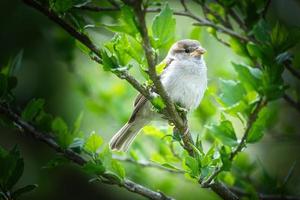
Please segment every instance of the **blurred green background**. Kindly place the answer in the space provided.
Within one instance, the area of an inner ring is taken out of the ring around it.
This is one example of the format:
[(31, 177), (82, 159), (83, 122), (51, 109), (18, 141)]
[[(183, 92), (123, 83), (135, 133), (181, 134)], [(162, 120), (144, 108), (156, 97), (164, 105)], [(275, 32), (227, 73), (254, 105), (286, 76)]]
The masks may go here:
[[(24, 106), (31, 98), (42, 98), (46, 100), (46, 110), (54, 115), (62, 116), (70, 125), (80, 113), (84, 113), (82, 129), (86, 134), (94, 130), (108, 142), (111, 137), (126, 121), (130, 115), (133, 101), (137, 93), (130, 85), (108, 72), (104, 72), (101, 67), (86, 56), (77, 48), (73, 39), (59, 27), (48, 19), (25, 5), (20, 0), (0, 0), (0, 66), (4, 65), (23, 48), (24, 52), (22, 67), (17, 73), (19, 82), (15, 93), (19, 104)], [(18, 144), (25, 159), (25, 173), (20, 183), (37, 183), (39, 186), (35, 192), (30, 193), (22, 198), (27, 199), (141, 199), (141, 197), (114, 186), (110, 186), (102, 184), (88, 183), (88, 177), (82, 173), (77, 167), (70, 164), (53, 169), (43, 169), (49, 160), (55, 157), (55, 153), (45, 146), (17, 132), (12, 132), (5, 129), (0, 129), (0, 145), (9, 148)], [(289, 190), (295, 194), (300, 193), (300, 153), (300, 129), (299, 125), (300, 115), (283, 101), (278, 101), (270, 103), (274, 110), (274, 116), (273, 127), (266, 133), (262, 141), (248, 147), (246, 151), (251, 160), (258, 163), (259, 168), (263, 168), (276, 180), (284, 179), (292, 164), (296, 161), (296, 169), (289, 183)], [(207, 28), (194, 28), (190, 19), (176, 16), (176, 39), (191, 38), (197, 38), (207, 50), (205, 58), (208, 68), (209, 84), (210, 88), (201, 104), (200, 108), (190, 115), (192, 132), (204, 132), (204, 125), (209, 121), (213, 120), (217, 112), (213, 96), (218, 86), (216, 82), (221, 78), (236, 78), (230, 61), (240, 62), (241, 58), (235, 55), (230, 48), (225, 47), (217, 41), (208, 33)], [(179, 199), (219, 199), (215, 194), (192, 183), (180, 175), (167, 174), (155, 169), (141, 168), (128, 164), (126, 170), (128, 177), (150, 187), (160, 188), (166, 193)], [(279, 21), (288, 26), (300, 26), (300, 1), (292, 0), (273, 0), (269, 9), (268, 18), (273, 21)], [(114, 35), (102, 28), (94, 28), (89, 31), (95, 44), (101, 47), (103, 43), (111, 39)], [(156, 150), (150, 134), (139, 135), (132, 148), (149, 145), (149, 152), (144, 154), (152, 155)], [(112, 22), (114, 13), (104, 12), (95, 16), (89, 16), (99, 22)], [(287, 82), (299, 88), (299, 83), (293, 80), (289, 73), (285, 73), (284, 77)], [(133, 68), (132, 72), (140, 81), (144, 81), (138, 69)], [(169, 1), (172, 9), (182, 9), (177, 1)], [(197, 13), (201, 13), (200, 9), (188, 0), (188, 5)], [(264, 181), (257, 178), (257, 185), (263, 190), (267, 190), (265, 186), (259, 185)], [(153, 18), (154, 14), (148, 14), (149, 20)], [(300, 57), (299, 46), (296, 56)], [(237, 122), (236, 129), (240, 128)]]

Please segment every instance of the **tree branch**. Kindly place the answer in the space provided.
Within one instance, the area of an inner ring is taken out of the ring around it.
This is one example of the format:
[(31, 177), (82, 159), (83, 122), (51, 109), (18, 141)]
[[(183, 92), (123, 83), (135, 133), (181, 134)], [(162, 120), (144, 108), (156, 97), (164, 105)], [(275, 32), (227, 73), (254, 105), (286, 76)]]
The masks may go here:
[[(78, 31), (62, 19), (54, 12), (48, 8), (42, 5), (34, 0), (23, 0), (25, 4), (37, 10), (59, 25), (72, 36), (79, 41), (88, 48), (96, 55), (93, 56), (92, 54), (91, 58), (95, 61), (100, 64), (102, 64), (101, 56), (100, 51), (93, 43), (87, 35)], [(115, 71), (117, 72), (112, 72), (119, 77), (119, 78), (124, 79), (128, 82), (137, 90), (142, 94), (149, 100), (153, 98), (150, 92), (137, 81), (134, 77), (127, 73), (127, 71)], [(117, 9), (119, 8), (115, 8), (113, 9)]]
[[(22, 131), (29, 134), (34, 138), (46, 144), (57, 152), (60, 153), (69, 160), (81, 166), (82, 166), (88, 162), (86, 160), (78, 154), (73, 151), (69, 149), (63, 149), (56, 143), (51, 134), (39, 131), (35, 127), (30, 124), (26, 122), (17, 114), (11, 110), (6, 106), (0, 103), (0, 113), (4, 115), (9, 119), (14, 122), (17, 126), (21, 128)], [(141, 195), (150, 199), (163, 200), (172, 200), (173, 198), (167, 196), (160, 192), (156, 192), (152, 190), (134, 182), (127, 179), (125, 179), (123, 183), (120, 183), (117, 185), (126, 189), (131, 192)], [(108, 182), (108, 184), (117, 184), (114, 182)]]
[(299, 72), (293, 67), (292, 67), (290, 62), (286, 62), (284, 65), (287, 70), (294, 76), (298, 79), (300, 80), (300, 72)]
[[(224, 26), (217, 25), (209, 20), (196, 16), (190, 12), (184, 11), (173, 11), (174, 15), (183, 16), (193, 19), (198, 23), (194, 23), (193, 25), (198, 26), (206, 26), (211, 27), (217, 30), (218, 32), (226, 34), (246, 42), (250, 41), (250, 39), (237, 33), (233, 30), (228, 28), (222, 27)], [(77, 8), (90, 11), (100, 12), (103, 11), (119, 11), (119, 9), (112, 7), (114, 8), (104, 8), (91, 5), (85, 5)], [(149, 8), (145, 10), (148, 13), (156, 13), (161, 11), (161, 9), (159, 8), (153, 9)]]
[(181, 118), (175, 107), (175, 105), (170, 98), (164, 88), (161, 82), (159, 77), (156, 72), (156, 67), (155, 63), (152, 49), (149, 38), (145, 20), (145, 16), (146, 10), (143, 10), (139, 1), (136, 1), (130, 5), (133, 7), (136, 14), (141, 35), (148, 65), (148, 73), (150, 77), (154, 84), (155, 88), (157, 92), (161, 97), (166, 106), (166, 110), (169, 116), (167, 116), (175, 126), (178, 130), (182, 137), (184, 144), (184, 148), (188, 151), (190, 155), (193, 155), (193, 149), (191, 145), (194, 144), (187, 125), (187, 121), (185, 117)]
[[(269, 194), (259, 193), (261, 192), (257, 193), (257, 194), (260, 200), (300, 200), (300, 198), (299, 196), (295, 196), (279, 194)], [(230, 190), (240, 196), (251, 196), (251, 193), (249, 193), (239, 188), (235, 187), (231, 187)]]
[(156, 168), (158, 169), (172, 173), (183, 174), (185, 173), (185, 171), (180, 169), (175, 169), (167, 168), (161, 165), (157, 164), (153, 162), (145, 161), (136, 161), (130, 158), (118, 157), (114, 157), (114, 159), (125, 162), (131, 163), (135, 165), (138, 165), (144, 167)]
[(23, 0), (23, 2), (29, 6), (34, 8), (45, 15), (50, 19), (58, 24), (62, 27), (71, 35), (82, 43), (87, 47), (94, 53), (99, 57), (101, 57), (99, 49), (93, 44), (89, 37), (88, 37), (84, 34), (80, 32), (79, 32), (66, 22), (62, 19), (54, 12), (48, 8), (43, 6), (39, 3), (33, 0)]
[[(267, 105), (267, 101), (266, 100), (262, 98), (257, 102), (256, 107), (252, 113), (250, 114), (247, 126), (242, 138), (240, 142), (236, 148), (231, 154), (229, 160), (231, 160), (232, 161), (238, 153), (242, 151), (243, 148), (248, 137), (248, 135), (255, 121), (257, 120), (259, 112), (260, 112), (263, 107)], [(216, 178), (219, 173), (222, 172), (222, 168), (221, 167), (217, 167), (210, 177), (208, 177), (205, 181), (201, 182), (200, 180), (200, 182), (203, 187), (208, 187), (210, 186), (212, 181)]]
[(271, 2), (271, 0), (267, 0), (267, 1), (264, 8), (262, 12), (262, 17), (265, 18), (269, 7)]
[(290, 97), (289, 95), (285, 94), (284, 93), (283, 97), (285, 100), (287, 102), (298, 111), (300, 112), (300, 102), (297, 102)]

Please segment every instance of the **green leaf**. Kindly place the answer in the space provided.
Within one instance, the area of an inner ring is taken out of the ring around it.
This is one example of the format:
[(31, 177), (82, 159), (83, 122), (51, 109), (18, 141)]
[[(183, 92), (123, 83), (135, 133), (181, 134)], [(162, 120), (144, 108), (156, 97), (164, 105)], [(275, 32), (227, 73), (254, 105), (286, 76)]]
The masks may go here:
[(107, 144), (99, 154), (98, 157), (102, 162), (105, 167), (109, 168), (111, 164), (112, 160), (112, 152), (111, 152), (109, 147)]
[(242, 84), (239, 82), (231, 80), (227, 80), (221, 79), (220, 82), (220, 90), (222, 93), (220, 94), (220, 98), (224, 104), (225, 106), (229, 107), (239, 102), (243, 99), (246, 94), (246, 92)]
[(225, 119), (222, 119), (219, 125), (214, 124), (210, 126), (207, 126), (207, 128), (211, 134), (213, 136), (218, 139), (224, 144), (232, 147), (237, 145), (237, 139), (235, 133), (235, 131), (230, 121)]
[(233, 51), (237, 54), (241, 56), (246, 56), (246, 57), (248, 56), (248, 52), (244, 44), (240, 42), (241, 41), (235, 38), (231, 38), (229, 41), (231, 47)]
[(94, 132), (93, 131), (87, 139), (85, 143), (84, 148), (85, 150), (92, 153), (96, 153), (100, 146), (102, 145), (103, 141), (102, 137)]
[(123, 179), (116, 174), (108, 171), (106, 171), (103, 175), (103, 177), (107, 178), (109, 180), (113, 183), (117, 184), (121, 184), (123, 180)]
[(159, 48), (164, 45), (165, 45), (169, 42), (174, 38), (175, 32), (176, 20), (172, 17), (173, 13), (168, 4), (166, 4), (159, 14), (154, 17), (152, 24), (152, 31), (153, 39), (152, 41), (154, 48)]
[(95, 175), (102, 175), (105, 171), (105, 167), (100, 163), (95, 163), (91, 161), (87, 162), (83, 167), (83, 170), (90, 174)]
[(225, 146), (222, 146), (220, 150), (220, 154), (222, 162), (222, 169), (225, 171), (230, 171), (232, 164), (231, 160), (230, 159), (231, 153), (231, 149)]
[(19, 70), (21, 66), (23, 55), (23, 50), (21, 50), (15, 57), (12, 62), (9, 70), (9, 76), (12, 76), (15, 72)]
[(252, 42), (248, 42), (247, 45), (247, 49), (250, 55), (251, 56), (255, 58), (261, 58), (261, 59), (263, 58), (263, 54), (260, 47)]
[(63, 13), (67, 11), (72, 8), (73, 4), (72, 0), (50, 0), (49, 2), (50, 8), (54, 10), (54, 11), (59, 13)]
[(5, 96), (7, 92), (8, 86), (7, 76), (3, 75), (5, 74), (0, 73), (0, 99)]
[(274, 28), (272, 29), (271, 34), (271, 42), (273, 47), (277, 53), (285, 51), (297, 44), (298, 41), (296, 40), (295, 39), (283, 25), (281, 25), (277, 22)]
[(175, 166), (170, 164), (171, 163), (165, 163), (161, 164), (163, 167), (174, 170), (181, 171), (182, 171), (182, 170)]
[(24, 162), (20, 155), (20, 153), (17, 147), (14, 147), (11, 151), (7, 152), (3, 149), (1, 149), (0, 162), (0, 184), (4, 189), (5, 190), (11, 190), (11, 189), (17, 182), (20, 178), (23, 173), (24, 167)]
[(83, 116), (83, 112), (81, 112), (76, 119), (73, 125), (72, 134), (74, 137), (78, 137), (79, 136), (81, 132), (80, 129)]
[(25, 193), (31, 192), (33, 190), (39, 186), (37, 184), (33, 184), (31, 185), (27, 185), (14, 191), (12, 194), (12, 196), (14, 199), (20, 196)]
[(136, 25), (135, 16), (131, 8), (127, 6), (123, 6), (121, 9), (121, 15), (119, 19), (119, 23), (114, 25), (104, 25), (106, 28), (114, 32), (116, 32), (125, 33), (134, 37), (135, 38), (138, 34), (139, 32)]
[(262, 82), (261, 84), (262, 73), (260, 69), (256, 68), (252, 68), (245, 65), (233, 63), (234, 68), (238, 75), (240, 81), (245, 84), (246, 88), (256, 91), (259, 93), (261, 92), (261, 88)]
[(201, 171), (200, 168), (200, 164), (199, 166), (198, 160), (188, 155), (186, 155), (184, 159), (185, 164), (189, 169), (189, 173), (191, 177), (195, 178), (199, 176)]
[(34, 99), (30, 101), (25, 108), (22, 113), (21, 116), (23, 120), (28, 121), (30, 122), (34, 120), (35, 118), (43, 108), (45, 103), (46, 102), (42, 99)]
[(198, 27), (200, 26), (195, 26), (194, 28), (193, 26), (192, 32), (191, 30), (189, 38), (196, 40), (201, 40), (202, 36), (202, 28)]
[(101, 53), (102, 61), (103, 69), (106, 71), (111, 71), (111, 70), (119, 67), (119, 65), (117, 61), (117, 58), (113, 55), (109, 55), (107, 51), (104, 48), (102, 51), (101, 49)]
[(123, 179), (125, 178), (125, 170), (121, 163), (120, 162), (116, 160), (112, 160), (111, 162), (111, 166), (114, 172), (117, 174)]
[(64, 157), (60, 156), (56, 156), (56, 157), (48, 161), (47, 164), (42, 167), (42, 169), (51, 169), (55, 168), (59, 166), (61, 166), (69, 162), (69, 160), (68, 160)]
[(247, 138), (247, 142), (249, 143), (253, 143), (257, 142), (263, 137), (265, 129), (266, 129), (268, 123), (271, 119), (272, 116), (267, 108), (263, 108), (260, 112), (257, 119), (256, 120), (253, 124), (250, 130)]
[(90, 55), (91, 50), (79, 41), (77, 39), (75, 42), (76, 47), (78, 47), (84, 54), (89, 55)]
[(66, 134), (67, 134), (68, 130), (68, 127), (65, 121), (60, 117), (57, 117), (53, 120), (52, 125), (52, 130), (55, 132)]
[(259, 41), (263, 43), (267, 43), (270, 42), (270, 27), (265, 20), (261, 19), (263, 20), (261, 20), (254, 26), (252, 32), (253, 30), (254, 37)]
[(150, 101), (152, 102), (154, 107), (160, 111), (161, 110), (165, 108), (165, 105), (161, 97), (159, 96), (155, 97)]
[(68, 148), (69, 146), (72, 142), (74, 137), (69, 133), (68, 132), (68, 127), (65, 121), (61, 118), (60, 117), (56, 117), (53, 121), (51, 125), (51, 128), (54, 133), (56, 136), (58, 140), (58, 142), (61, 146), (63, 148)]

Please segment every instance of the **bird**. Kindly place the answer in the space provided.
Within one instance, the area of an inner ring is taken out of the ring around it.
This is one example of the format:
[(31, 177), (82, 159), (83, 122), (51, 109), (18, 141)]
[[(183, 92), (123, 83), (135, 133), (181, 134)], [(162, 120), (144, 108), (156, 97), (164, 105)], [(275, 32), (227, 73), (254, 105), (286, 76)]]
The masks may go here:
[[(165, 66), (160, 76), (160, 80), (166, 92), (172, 101), (176, 103), (185, 110), (189, 112), (192, 111), (198, 107), (203, 97), (207, 87), (207, 68), (203, 56), (206, 51), (201, 45), (199, 41), (190, 39), (184, 39), (178, 41), (172, 45), (166, 57), (162, 62), (164, 62)], [(116, 151), (122, 151), (126, 152), (131, 144), (142, 128), (151, 122), (151, 121), (163, 119), (162, 115), (152, 109), (151, 102), (145, 98), (142, 94), (138, 94), (134, 102), (134, 106), (133, 111), (128, 121), (112, 138), (109, 143), (110, 149)]]

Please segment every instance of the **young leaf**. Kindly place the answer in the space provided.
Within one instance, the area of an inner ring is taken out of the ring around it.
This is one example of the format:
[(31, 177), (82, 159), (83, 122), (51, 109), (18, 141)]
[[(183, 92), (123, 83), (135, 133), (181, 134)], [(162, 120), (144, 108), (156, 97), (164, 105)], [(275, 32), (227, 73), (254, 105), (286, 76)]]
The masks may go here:
[(111, 162), (111, 166), (114, 172), (118, 175), (123, 179), (125, 178), (125, 170), (121, 163), (120, 162), (116, 160), (112, 160)]
[(201, 172), (199, 163), (198, 163), (197, 159), (194, 158), (188, 155), (186, 155), (184, 159), (185, 164), (189, 169), (189, 173), (191, 177), (195, 178), (199, 176)]
[(60, 156), (56, 156), (56, 157), (50, 160), (46, 163), (47, 164), (43, 166), (42, 169), (52, 169), (65, 164), (69, 162), (65, 157)]
[(67, 11), (72, 8), (73, 4), (73, 1), (71, 0), (50, 0), (49, 5), (50, 3), (50, 8), (54, 10), (54, 11), (59, 13), (63, 13)]
[(1, 149), (0, 156), (0, 185), (6, 190), (11, 190), (11, 189), (17, 182), (20, 178), (23, 173), (24, 168), (24, 164), (23, 160), (20, 155), (20, 153), (17, 147), (14, 147), (11, 151), (7, 152), (5, 150)]
[(52, 130), (56, 136), (58, 140), (58, 143), (64, 148), (68, 148), (69, 146), (72, 142), (74, 137), (69, 133), (68, 132), (68, 127), (66, 123), (62, 118), (58, 117), (56, 117), (53, 121), (51, 127)]
[(136, 25), (135, 16), (131, 8), (127, 6), (123, 6), (121, 9), (121, 16), (119, 19), (119, 23), (115, 25), (104, 25), (106, 28), (114, 32), (116, 32), (125, 33), (134, 37), (135, 38), (139, 32)]
[(99, 147), (102, 145), (103, 141), (102, 137), (94, 132), (93, 131), (87, 139), (85, 143), (84, 148), (85, 150), (92, 153), (96, 153)]
[(23, 50), (21, 50), (15, 57), (12, 62), (9, 70), (9, 75), (12, 76), (16, 71), (20, 69), (22, 61), (23, 55)]
[(261, 19), (263, 20), (261, 20), (254, 26), (252, 32), (253, 30), (254, 37), (259, 41), (263, 43), (267, 43), (270, 42), (270, 27), (265, 20)]
[(235, 38), (231, 38), (229, 42), (232, 49), (235, 53), (241, 56), (248, 56), (248, 53), (246, 48), (244, 44), (242, 44), (239, 40)]
[(238, 76), (242, 83), (245, 83), (245, 86), (251, 90), (253, 90), (259, 92), (261, 91), (261, 82), (262, 74), (261, 70), (260, 70), (256, 68), (252, 68), (245, 65), (233, 63), (234, 68), (235, 70), (238, 74)]
[(152, 27), (153, 41), (152, 41), (154, 48), (159, 48), (164, 45), (171, 41), (174, 37), (176, 21), (173, 17), (173, 13), (168, 4), (166, 4), (160, 13), (154, 17), (152, 24)]
[(261, 110), (257, 119), (252, 126), (248, 135), (247, 140), (248, 143), (254, 143), (258, 141), (262, 138), (264, 134), (264, 130), (266, 129), (267, 125), (271, 118), (271, 116), (267, 108), (265, 108)]
[(85, 171), (90, 174), (95, 175), (101, 175), (105, 172), (105, 168), (101, 163), (97, 163), (97, 164), (93, 162), (90, 161), (86, 163), (83, 167), (84, 171)]
[(102, 61), (103, 69), (106, 71), (111, 71), (111, 70), (119, 67), (119, 65), (117, 61), (117, 58), (113, 55), (109, 55), (107, 51), (104, 48), (102, 51), (101, 49), (101, 53)]
[(81, 112), (76, 119), (73, 125), (72, 135), (75, 137), (79, 136), (80, 132), (80, 128), (83, 116), (83, 112)]
[(246, 94), (246, 92), (243, 86), (240, 82), (238, 82), (231, 80), (227, 80), (221, 79), (220, 82), (220, 91), (222, 91), (221, 95), (220, 93), (220, 98), (225, 105), (225, 106), (229, 107), (232, 106), (242, 100), (243, 100)]
[(43, 109), (45, 102), (43, 99), (32, 99), (27, 105), (23, 111), (21, 115), (22, 119), (29, 122), (34, 120), (34, 119), (39, 113)]
[(231, 122), (229, 120), (223, 119), (220, 124), (216, 125), (217, 124), (210, 125), (212, 126), (207, 126), (207, 128), (212, 135), (218, 139), (224, 144), (232, 147), (233, 146), (237, 145), (237, 140), (234, 129)]
[(154, 107), (160, 111), (161, 110), (165, 108), (165, 105), (161, 97), (157, 96), (158, 97), (153, 98), (151, 102), (152, 102)]

